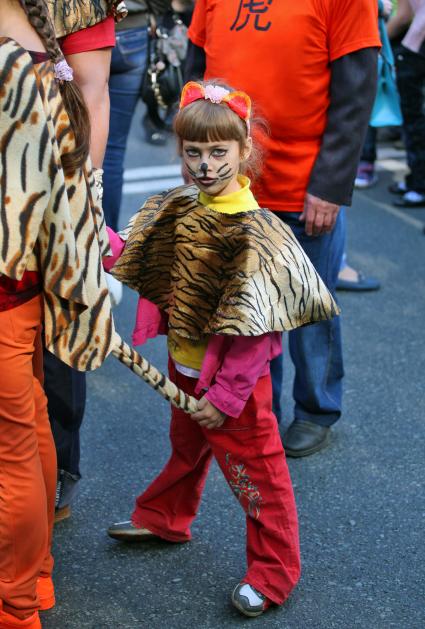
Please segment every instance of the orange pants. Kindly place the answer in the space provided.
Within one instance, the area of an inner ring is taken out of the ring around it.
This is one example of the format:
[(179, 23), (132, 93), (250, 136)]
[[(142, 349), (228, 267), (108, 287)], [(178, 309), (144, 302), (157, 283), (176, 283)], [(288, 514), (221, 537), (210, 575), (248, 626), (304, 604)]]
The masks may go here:
[(0, 312), (0, 599), (4, 610), (20, 619), (25, 619), (33, 614), (39, 604), (36, 592), (36, 581), (39, 576), (50, 576), (53, 568), (53, 559), (50, 551), (54, 519), (54, 510), (56, 483), (56, 455), (47, 412), (47, 403), (42, 384), (42, 349), (41, 338), (42, 304), (41, 297), (37, 296), (24, 304), (12, 309)]

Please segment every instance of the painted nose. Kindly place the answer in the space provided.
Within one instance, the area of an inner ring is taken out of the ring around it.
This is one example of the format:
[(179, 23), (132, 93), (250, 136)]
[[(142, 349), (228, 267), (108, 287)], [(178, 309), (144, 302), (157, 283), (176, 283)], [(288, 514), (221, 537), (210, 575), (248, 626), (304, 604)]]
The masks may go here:
[(201, 162), (200, 169), (201, 171), (205, 177), (207, 176), (208, 168), (208, 164), (204, 162), (202, 164)]

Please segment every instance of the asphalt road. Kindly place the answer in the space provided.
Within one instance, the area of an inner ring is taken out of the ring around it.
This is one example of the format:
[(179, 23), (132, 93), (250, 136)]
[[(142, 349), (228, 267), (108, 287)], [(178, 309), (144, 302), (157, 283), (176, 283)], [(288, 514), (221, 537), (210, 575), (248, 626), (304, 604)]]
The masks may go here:
[[(89, 378), (88, 408), (82, 432), (82, 470), (84, 475), (71, 518), (56, 526), (54, 545), (57, 604), (54, 610), (42, 613), (44, 629), (233, 629), (245, 625), (284, 629), (423, 629), (425, 625), (425, 558), (424, 449), (425, 299), (424, 258), (425, 238), (421, 230), (425, 210), (394, 211), (386, 188), (393, 175), (383, 170), (377, 187), (357, 195), (348, 215), (348, 250), (350, 263), (381, 280), (382, 290), (369, 294), (339, 293), (342, 310), (346, 374), (343, 418), (333, 428), (330, 448), (309, 458), (289, 461), (298, 506), (303, 565), (302, 579), (287, 603), (255, 620), (244, 619), (229, 604), (230, 591), (245, 571), (244, 515), (215, 465), (211, 469), (202, 506), (193, 528), (194, 540), (189, 544), (124, 545), (107, 538), (106, 529), (111, 522), (128, 519), (136, 496), (160, 470), (168, 455), (168, 405), (113, 358)], [(171, 164), (173, 150), (146, 147), (137, 121), (132, 132), (127, 163), (129, 168)], [(134, 318), (135, 296), (125, 289), (124, 299), (115, 312), (118, 331), (129, 340)], [(163, 339), (150, 342), (143, 353), (165, 370), (166, 351)], [(123, 225), (147, 194), (141, 192), (126, 196), (122, 216)], [(290, 384), (292, 370), (289, 357), (285, 394), (286, 422), (292, 419)]]

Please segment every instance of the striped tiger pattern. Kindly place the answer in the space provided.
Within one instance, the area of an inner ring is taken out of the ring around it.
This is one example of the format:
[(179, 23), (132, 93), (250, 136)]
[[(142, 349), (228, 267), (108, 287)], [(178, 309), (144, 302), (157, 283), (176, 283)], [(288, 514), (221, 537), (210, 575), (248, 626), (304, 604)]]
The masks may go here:
[(56, 36), (61, 37), (69, 34), (92, 26), (104, 20), (109, 14), (113, 5), (116, 4), (115, 0), (45, 0), (54, 25)]
[(69, 365), (80, 370), (90, 370), (99, 366), (113, 348), (114, 327), (108, 291), (102, 268), (102, 256), (109, 253), (109, 243), (102, 210), (99, 205), (90, 163), (72, 176), (65, 178), (60, 157), (75, 146), (68, 116), (64, 108), (51, 62), (33, 65), (30, 55), (14, 41), (2, 37), (0, 46), (0, 273), (20, 280), (25, 270), (39, 270), (43, 280), (45, 337), (47, 348)]
[(194, 186), (183, 186), (163, 194), (151, 197), (131, 220), (129, 226), (120, 234), (126, 241), (125, 250), (112, 270), (112, 274), (169, 314), (169, 327), (180, 335), (197, 340), (206, 334), (259, 335), (269, 332), (291, 330), (300, 326), (330, 318), (340, 313), (336, 303), (290, 229), (271, 212), (265, 209), (235, 214), (222, 214), (201, 205), (198, 200), (198, 189)]

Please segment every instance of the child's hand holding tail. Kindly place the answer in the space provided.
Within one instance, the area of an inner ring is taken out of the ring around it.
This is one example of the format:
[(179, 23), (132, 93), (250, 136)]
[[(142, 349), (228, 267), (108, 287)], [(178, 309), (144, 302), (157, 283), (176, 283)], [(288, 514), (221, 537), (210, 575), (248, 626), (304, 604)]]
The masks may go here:
[(226, 418), (226, 415), (220, 411), (203, 396), (198, 402), (198, 411), (190, 416), (191, 418), (199, 423), (199, 425), (205, 428), (211, 429), (215, 428), (219, 428), (224, 422)]

